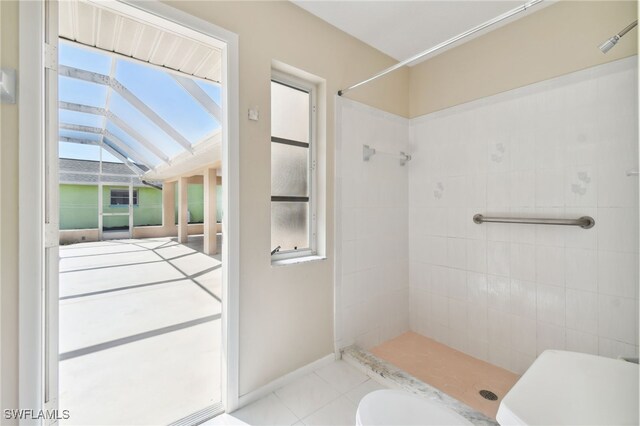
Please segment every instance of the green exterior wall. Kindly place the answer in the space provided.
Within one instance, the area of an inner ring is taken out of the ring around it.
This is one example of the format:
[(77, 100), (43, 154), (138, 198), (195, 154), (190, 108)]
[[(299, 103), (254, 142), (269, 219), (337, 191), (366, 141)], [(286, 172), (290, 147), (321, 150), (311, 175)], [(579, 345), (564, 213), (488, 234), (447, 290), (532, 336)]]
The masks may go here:
[[(202, 223), (204, 216), (204, 206), (203, 199), (204, 193), (202, 184), (187, 184), (188, 209), (190, 214), (190, 223)], [(175, 206), (176, 222), (177, 224), (178, 208), (178, 192), (176, 189), (175, 193), (176, 201)]]
[(60, 229), (89, 229), (98, 227), (98, 187), (87, 185), (68, 185), (64, 184), (60, 186), (59, 200), (60, 206)]
[[(162, 225), (162, 191), (154, 188), (146, 187), (137, 187), (138, 195), (138, 205), (134, 205), (133, 209), (134, 221), (134, 226)], [(128, 190), (128, 186), (103, 186), (103, 213), (128, 213), (128, 206), (110, 206), (110, 193), (111, 189), (123, 189)], [(103, 227), (107, 229), (118, 227), (128, 227), (129, 220), (127, 216), (103, 216)]]
[[(98, 227), (98, 185), (89, 185), (60, 184), (60, 229), (85, 229)], [(138, 205), (133, 207), (134, 221), (134, 226), (162, 225), (162, 191), (151, 187), (138, 187)], [(204, 215), (203, 202), (203, 184), (189, 184), (188, 189), (188, 207), (190, 214), (190, 223), (202, 223)], [(110, 206), (110, 192), (111, 188), (127, 189), (127, 186), (103, 186), (103, 213), (127, 213), (129, 207), (123, 206)], [(103, 227), (107, 229), (117, 227), (128, 227), (128, 216), (103, 216)], [(222, 200), (221, 196), (222, 188), (217, 186), (217, 220), (221, 221), (222, 215), (221, 206)], [(177, 219), (177, 190), (176, 192), (176, 221)]]

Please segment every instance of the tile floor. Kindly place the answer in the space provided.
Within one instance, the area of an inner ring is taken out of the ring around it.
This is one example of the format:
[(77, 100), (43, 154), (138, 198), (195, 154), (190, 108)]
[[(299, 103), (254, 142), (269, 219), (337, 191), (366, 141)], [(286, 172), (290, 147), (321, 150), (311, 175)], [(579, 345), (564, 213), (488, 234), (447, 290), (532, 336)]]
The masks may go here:
[(62, 424), (168, 424), (220, 401), (220, 305), (221, 267), (220, 256), (211, 257), (201, 253), (203, 236), (190, 236), (188, 245), (180, 244), (171, 238), (161, 238), (134, 240), (116, 240), (68, 245), (60, 247), (60, 341), (60, 408), (70, 410), (71, 418)]
[[(518, 380), (519, 376), (501, 368), (475, 358), (428, 338), (409, 331), (370, 350), (372, 354), (402, 369), (422, 381), (494, 419), (500, 402), (502, 398)], [(479, 391), (484, 389), (489, 390), (495, 393), (499, 398), (494, 401), (486, 400), (479, 395)]]
[(205, 425), (241, 425), (246, 424), (254, 426), (267, 425), (327, 425), (338, 426), (345, 425), (354, 426), (357, 404), (368, 393), (385, 387), (343, 361), (335, 361), (281, 388), (259, 400), (230, 414), (224, 414), (205, 423)]

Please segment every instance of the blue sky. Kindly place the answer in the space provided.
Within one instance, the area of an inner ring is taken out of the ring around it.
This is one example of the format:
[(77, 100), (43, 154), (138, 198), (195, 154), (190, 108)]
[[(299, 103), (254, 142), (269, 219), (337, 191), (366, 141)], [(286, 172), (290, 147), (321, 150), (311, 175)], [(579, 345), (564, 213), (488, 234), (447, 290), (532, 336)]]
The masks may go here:
[[(110, 73), (112, 60), (116, 62), (116, 79), (193, 144), (201, 140), (220, 126), (169, 74), (155, 67), (147, 66), (142, 63), (114, 57), (106, 53), (61, 41), (59, 51), (59, 64), (107, 75)], [(112, 92), (108, 109), (123, 120), (170, 157), (179, 154), (184, 149), (143, 114), (116, 93)], [(59, 97), (62, 101), (105, 108), (109, 89), (105, 86), (65, 77), (59, 77)], [(59, 157), (95, 160), (100, 159), (100, 148), (96, 146), (64, 142), (59, 143)], [(64, 110), (59, 110), (59, 122), (102, 128), (104, 119), (100, 116)], [(151, 161), (153, 167), (161, 162), (131, 136), (109, 120), (105, 127), (112, 133)], [(220, 85), (196, 79), (196, 83), (217, 103), (221, 103)], [(94, 140), (99, 140), (97, 135), (84, 132), (77, 132), (61, 129), (59, 133), (63, 136)], [(120, 161), (104, 150), (102, 156), (103, 161)]]

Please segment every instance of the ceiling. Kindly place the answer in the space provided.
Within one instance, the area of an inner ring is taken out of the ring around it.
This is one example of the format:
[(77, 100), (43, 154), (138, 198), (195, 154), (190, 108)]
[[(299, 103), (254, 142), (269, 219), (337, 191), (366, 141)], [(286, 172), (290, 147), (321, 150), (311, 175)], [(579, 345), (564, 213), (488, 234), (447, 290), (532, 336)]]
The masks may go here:
[(105, 50), (178, 71), (193, 76), (217, 82), (221, 81), (221, 50), (193, 39), (130, 18), (81, 0), (68, 0), (59, 2), (59, 33), (62, 38)]
[[(342, 1), (290, 0), (295, 4), (354, 37), (400, 61), (410, 57), (518, 6), (522, 5), (524, 1), (503, 0), (495, 1), (473, 0), (460, 1), (456, 0), (380, 1)], [(552, 2), (547, 1), (500, 23), (503, 25), (538, 10)], [(478, 36), (489, 31), (485, 30), (476, 34)], [(491, 31), (501, 25), (500, 24), (491, 27)]]

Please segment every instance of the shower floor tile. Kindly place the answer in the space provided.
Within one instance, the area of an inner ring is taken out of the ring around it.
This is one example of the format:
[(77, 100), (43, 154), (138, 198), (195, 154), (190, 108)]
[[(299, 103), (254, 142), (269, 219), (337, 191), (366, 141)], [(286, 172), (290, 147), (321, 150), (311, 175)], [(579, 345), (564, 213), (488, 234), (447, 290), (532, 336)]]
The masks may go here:
[[(374, 355), (402, 369), (422, 381), (494, 419), (501, 400), (519, 378), (518, 375), (468, 355), (428, 338), (412, 332), (408, 332), (398, 337), (388, 341), (370, 350)], [(485, 399), (479, 394), (479, 390), (489, 390), (498, 396), (498, 400), (492, 401)]]

